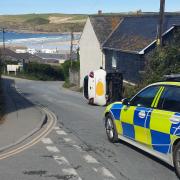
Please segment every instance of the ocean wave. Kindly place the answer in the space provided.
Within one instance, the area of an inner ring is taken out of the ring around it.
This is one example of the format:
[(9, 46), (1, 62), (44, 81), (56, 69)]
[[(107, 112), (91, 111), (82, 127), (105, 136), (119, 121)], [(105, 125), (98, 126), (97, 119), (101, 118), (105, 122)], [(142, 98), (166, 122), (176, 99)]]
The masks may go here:
[(34, 38), (20, 39), (15, 39), (4, 41), (7, 43), (16, 43), (14, 44), (19, 43), (27, 43), (29, 42), (34, 43), (38, 43), (42, 42), (40, 43), (49, 42), (60, 41), (62, 42), (71, 40), (69, 38), (59, 37), (42, 37), (40, 38)]
[[(15, 38), (5, 37), (6, 41), (5, 40), (6, 45), (10, 45), (8, 46), (15, 45), (26, 46), (28, 48), (43, 49), (41, 48), (54, 49), (69, 49), (70, 47), (70, 43), (66, 44), (66, 45), (63, 43), (62, 44), (57, 42), (68, 42), (70, 41), (70, 35), (50, 36), (42, 36), (42, 35), (38, 37), (31, 37), (25, 38), (27, 37), (22, 36), (22, 38), (14, 37)], [(77, 40), (81, 37), (79, 35), (75, 35), (74, 38), (76, 40)], [(0, 40), (0, 45), (4, 44), (3, 43), (1, 39)]]

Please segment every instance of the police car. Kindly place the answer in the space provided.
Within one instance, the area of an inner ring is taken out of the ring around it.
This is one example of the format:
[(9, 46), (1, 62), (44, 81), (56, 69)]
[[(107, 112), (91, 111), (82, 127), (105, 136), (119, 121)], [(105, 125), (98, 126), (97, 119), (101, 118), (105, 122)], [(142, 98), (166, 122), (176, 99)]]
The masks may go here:
[(120, 139), (125, 141), (155, 156), (175, 167), (176, 174), (180, 177), (180, 80), (179, 82), (180, 76), (168, 76), (168, 81), (162, 82), (157, 83), (150, 85), (142, 90), (131, 99), (125, 99), (120, 102), (116, 102), (106, 107), (105, 114), (105, 127), (107, 136), (110, 142), (116, 142)]

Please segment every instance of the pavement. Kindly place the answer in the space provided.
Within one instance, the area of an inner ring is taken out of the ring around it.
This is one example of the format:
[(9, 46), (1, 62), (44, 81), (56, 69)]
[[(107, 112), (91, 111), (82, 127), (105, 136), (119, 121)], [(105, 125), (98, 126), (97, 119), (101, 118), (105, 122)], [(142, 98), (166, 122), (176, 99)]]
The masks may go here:
[(12, 145), (13, 145), (27, 137), (32, 132), (40, 125), (42, 121), (44, 116), (40, 110), (31, 103), (26, 100), (18, 93), (17, 92), (15, 88), (14, 80), (9, 78), (5, 78), (7, 79), (3, 79), (4, 88), (6, 104), (6, 110), (5, 121), (0, 126), (0, 150), (4, 149)]

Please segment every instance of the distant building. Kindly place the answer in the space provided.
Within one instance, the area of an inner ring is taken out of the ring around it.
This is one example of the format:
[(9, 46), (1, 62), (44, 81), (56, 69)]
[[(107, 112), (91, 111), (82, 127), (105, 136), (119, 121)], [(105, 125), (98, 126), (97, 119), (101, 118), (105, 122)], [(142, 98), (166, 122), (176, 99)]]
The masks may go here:
[[(59, 63), (61, 64), (65, 62), (65, 61), (70, 59), (70, 55), (69, 53), (67, 54), (60, 54), (44, 53), (35, 53), (35, 55), (41, 58), (44, 62), (45, 63)], [(73, 53), (72, 59), (75, 60), (77, 60), (77, 54), (75, 53)]]
[(57, 53), (57, 49), (41, 49), (41, 53), (44, 53), (53, 54)]
[(27, 53), (27, 49), (16, 49), (16, 53)]
[(31, 54), (35, 54), (37, 52), (36, 49), (32, 48), (28, 48), (27, 51), (27, 52)]
[[(103, 15), (91, 16), (88, 18), (81, 37), (80, 42), (80, 86), (82, 86), (84, 77), (91, 71), (99, 69), (101, 65), (105, 70), (109, 70), (116, 69), (122, 72), (126, 81), (130, 83), (135, 83), (139, 82), (140, 78), (140, 72), (144, 70), (146, 57), (156, 46), (157, 28), (159, 20), (159, 16), (157, 14), (153, 14), (147, 15), (142, 14), (140, 15), (132, 15), (116, 16), (112, 15), (106, 16)], [(171, 40), (173, 38), (173, 34), (180, 23), (180, 14), (174, 15), (165, 15), (164, 21), (163, 38), (164, 42)]]

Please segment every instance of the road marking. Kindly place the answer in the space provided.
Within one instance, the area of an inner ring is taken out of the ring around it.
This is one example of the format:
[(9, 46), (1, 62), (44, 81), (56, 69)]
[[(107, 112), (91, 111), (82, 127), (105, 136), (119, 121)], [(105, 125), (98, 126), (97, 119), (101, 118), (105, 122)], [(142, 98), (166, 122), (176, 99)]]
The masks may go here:
[(53, 144), (52, 140), (49, 138), (43, 138), (41, 141), (45, 144)]
[(97, 173), (98, 171), (98, 169), (93, 167), (92, 169)]
[(59, 153), (61, 151), (55, 146), (46, 146), (46, 149), (51, 152), (55, 153)]
[(70, 143), (70, 142), (73, 143), (75, 142), (70, 138), (63, 138), (65, 142)]
[(53, 130), (59, 130), (61, 129), (57, 126), (53, 128), (55, 129)]
[[(76, 141), (74, 141), (70, 138), (65, 137), (63, 138), (65, 142), (70, 143), (71, 143), (73, 147), (77, 150), (82, 153), (83, 151), (84, 155), (82, 156), (86, 163), (93, 164), (98, 164), (99, 167), (98, 168), (92, 167), (93, 170), (98, 174), (99, 174), (105, 179), (113, 180), (117, 178), (106, 168), (102, 166), (100, 166), (100, 163), (92, 156), (86, 153), (80, 146), (76, 144)], [(62, 135), (66, 134), (67, 136), (67, 133), (65, 131), (61, 130), (60, 131), (56, 131), (58, 135), (59, 134)], [(72, 175), (74, 173), (68, 173)], [(61, 161), (60, 163), (62, 163)]]
[(61, 157), (57, 156), (53, 156), (53, 157), (58, 164), (61, 165), (68, 165), (69, 167), (70, 164), (68, 160), (64, 157), (63, 156)]
[(59, 130), (55, 132), (59, 135), (67, 135), (67, 133), (66, 132), (62, 130)]
[(90, 163), (99, 164), (99, 163), (95, 158), (88, 154), (84, 155), (83, 156), (84, 160), (88, 163)]
[(78, 150), (80, 152), (84, 152), (81, 147), (75, 144), (73, 144), (73, 147), (77, 148), (75, 149)]
[(72, 175), (77, 177), (79, 179), (77, 180), (82, 180), (79, 176), (75, 169), (71, 168), (66, 168), (68, 169), (62, 169), (62, 172), (68, 175)]
[(51, 112), (45, 108), (42, 108), (42, 110), (44, 110), (48, 115), (49, 113), (50, 118), (49, 119), (50, 122), (43, 132), (39, 135), (33, 139), (29, 142), (23, 145), (18, 147), (18, 148), (13, 149), (10, 151), (6, 152), (2, 154), (0, 154), (0, 160), (4, 159), (19, 153), (31, 147), (36, 144), (40, 141), (41, 141), (41, 139), (45, 137), (51, 132), (55, 125), (57, 121), (56, 116)]
[(116, 178), (109, 170), (104, 167), (99, 167), (101, 168), (93, 168), (93, 169), (95, 172), (100, 174), (104, 177), (110, 179), (111, 178), (112, 179), (116, 179)]

